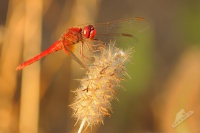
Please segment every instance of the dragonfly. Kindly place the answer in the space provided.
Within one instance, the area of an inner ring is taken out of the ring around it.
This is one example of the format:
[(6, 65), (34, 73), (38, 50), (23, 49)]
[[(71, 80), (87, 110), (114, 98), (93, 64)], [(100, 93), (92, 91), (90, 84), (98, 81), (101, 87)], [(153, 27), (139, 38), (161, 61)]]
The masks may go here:
[(109, 22), (93, 24), (89, 24), (85, 26), (81, 27), (75, 26), (70, 28), (56, 41), (49, 47), (45, 50), (39, 54), (32, 58), (24, 62), (17, 67), (16, 70), (20, 70), (39, 60), (47, 55), (60, 50), (64, 50), (64, 52), (68, 55), (69, 55), (83, 67), (84, 67), (87, 71), (88, 67), (87, 61), (92, 62), (92, 56), (95, 52), (99, 52), (103, 48), (105, 48), (107, 43), (108, 44), (111, 40), (112, 41), (118, 42), (119, 38), (124, 37), (122, 38), (126, 38), (130, 40), (130, 44), (133, 42), (137, 41), (137, 39), (134, 34), (134, 32), (141, 32), (146, 29), (146, 22), (144, 18), (136, 17), (137, 18), (132, 18), (121, 20), (120, 20)]

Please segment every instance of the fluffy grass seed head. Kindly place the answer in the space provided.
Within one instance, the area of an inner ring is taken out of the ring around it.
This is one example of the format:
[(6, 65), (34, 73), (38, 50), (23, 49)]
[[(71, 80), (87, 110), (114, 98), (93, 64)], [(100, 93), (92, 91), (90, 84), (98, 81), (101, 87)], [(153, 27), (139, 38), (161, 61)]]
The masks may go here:
[(74, 103), (70, 105), (73, 110), (73, 115), (77, 120), (76, 124), (78, 122), (82, 123), (79, 130), (83, 130), (82, 129), (84, 125), (89, 126), (91, 126), (102, 123), (103, 125), (103, 118), (106, 116), (110, 116), (111, 108), (111, 100), (116, 99), (116, 95), (118, 91), (118, 88), (122, 86), (120, 84), (123, 79), (124, 75), (127, 75), (125, 69), (125, 63), (130, 59), (131, 51), (132, 50), (129, 50), (125, 52), (118, 48), (116, 48), (113, 44), (109, 44), (105, 49), (102, 49), (102, 51), (100, 55), (94, 57), (95, 59), (94, 63), (90, 66), (89, 65), (89, 70), (86, 74), (84, 78), (80, 80), (81, 85), (78, 89), (74, 91), (75, 95), (76, 95), (75, 98)]

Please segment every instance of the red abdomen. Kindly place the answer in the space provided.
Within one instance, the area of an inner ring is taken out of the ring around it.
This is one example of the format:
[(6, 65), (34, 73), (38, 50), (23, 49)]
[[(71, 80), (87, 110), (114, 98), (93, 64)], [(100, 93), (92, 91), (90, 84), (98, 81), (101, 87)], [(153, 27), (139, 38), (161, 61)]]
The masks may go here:
[(47, 49), (38, 55), (24, 62), (17, 67), (16, 70), (20, 70), (29, 65), (37, 61), (43, 57), (51, 53), (62, 49), (62, 45), (63, 46), (60, 40), (58, 41), (57, 41), (53, 44)]

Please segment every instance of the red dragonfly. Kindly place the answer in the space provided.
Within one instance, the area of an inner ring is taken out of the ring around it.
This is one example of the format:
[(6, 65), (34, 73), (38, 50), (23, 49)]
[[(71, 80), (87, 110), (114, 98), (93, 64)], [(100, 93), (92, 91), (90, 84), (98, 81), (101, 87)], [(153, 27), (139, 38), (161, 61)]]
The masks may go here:
[(146, 22), (143, 18), (135, 17), (137, 18), (132, 18), (128, 19), (115, 21), (111, 22), (100, 23), (95, 25), (88, 25), (82, 28), (80, 27), (74, 27), (70, 28), (62, 35), (60, 39), (55, 42), (48, 48), (41, 53), (30, 59), (24, 62), (17, 67), (16, 70), (20, 70), (29, 65), (37, 61), (43, 57), (53, 52), (63, 49), (66, 53), (67, 55), (71, 55), (81, 66), (87, 69), (87, 65), (85, 60), (89, 60), (90, 61), (92, 60), (91, 55), (96, 51), (100, 51), (101, 48), (105, 48), (106, 43), (110, 41), (114, 41), (118, 42), (120, 36), (123, 37), (128, 37), (130, 40), (129, 44), (130, 43), (135, 42), (135, 40), (137, 40), (133, 34), (136, 30), (136, 32), (144, 30), (146, 26)]

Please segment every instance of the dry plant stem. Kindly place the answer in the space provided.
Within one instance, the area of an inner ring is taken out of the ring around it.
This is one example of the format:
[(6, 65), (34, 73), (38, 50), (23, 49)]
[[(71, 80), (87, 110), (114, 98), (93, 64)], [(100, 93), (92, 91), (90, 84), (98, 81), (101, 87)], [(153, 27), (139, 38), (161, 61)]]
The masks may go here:
[[(40, 74), (40, 67), (39, 62), (37, 62), (22, 71), (22, 82), (21, 93), (20, 106), (19, 127), (19, 133), (38, 133), (38, 127), (39, 107), (39, 102)], [(24, 28), (25, 26), (24, 33), (24, 55), (23, 53), (24, 58), (26, 58), (40, 52), (41, 40), (42, 12), (42, 1), (40, 0), (36, 0), (32, 1), (28, 0), (24, 0), (25, 4), (25, 21)]]
[(81, 122), (81, 125), (79, 131), (81, 132), (82, 129), (85, 124), (87, 124), (87, 126), (91, 126), (102, 123), (103, 125), (103, 120), (105, 116), (110, 116), (110, 112), (112, 112), (111, 107), (111, 102), (113, 99), (117, 99), (116, 96), (119, 87), (121, 87), (121, 81), (123, 81), (123, 75), (127, 76), (125, 69), (125, 64), (130, 58), (131, 51), (127, 51), (125, 52), (117, 48), (112, 44), (111, 44), (104, 48), (103, 48), (101, 53), (100, 55), (96, 55), (94, 56), (95, 60), (93, 64), (88, 67), (89, 71), (87, 72), (85, 77), (82, 79), (80, 79), (81, 86), (75, 91), (74, 92), (76, 96), (75, 99), (74, 104), (70, 105), (74, 111), (74, 112), (73, 116), (77, 119), (76, 123)]
[(83, 121), (81, 123), (80, 127), (78, 131), (78, 133), (81, 133), (85, 124), (86, 120), (87, 119), (83, 119)]
[[(21, 10), (23, 9), (24, 3), (20, 1), (16, 0), (9, 0), (7, 17), (3, 35), (4, 36), (0, 35), (3, 40), (2, 44), (0, 44), (0, 96), (0, 122), (1, 120), (0, 129), (0, 133), (7, 132), (15, 132), (15, 129), (17, 129), (18, 119), (18, 107), (16, 106), (16, 102), (14, 102), (16, 92), (17, 76), (17, 72), (13, 70), (18, 63), (18, 59), (20, 58), (21, 49), (20, 47), (23, 41), (23, 36), (24, 18), (24, 14)], [(2, 10), (1, 12), (1, 16), (3, 14)], [(0, 4), (3, 4), (2, 0)]]

